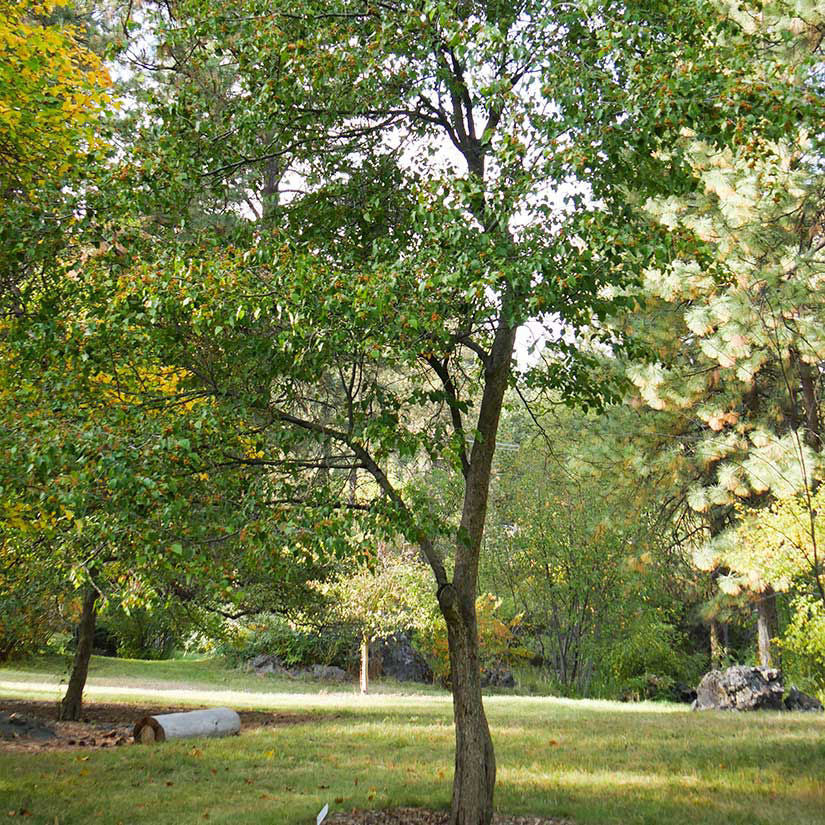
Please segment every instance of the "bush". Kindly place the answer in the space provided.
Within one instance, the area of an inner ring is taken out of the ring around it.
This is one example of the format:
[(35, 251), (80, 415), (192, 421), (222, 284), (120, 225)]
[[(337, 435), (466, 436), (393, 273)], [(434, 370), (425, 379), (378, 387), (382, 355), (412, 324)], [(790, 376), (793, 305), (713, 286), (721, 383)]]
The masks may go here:
[(648, 616), (642, 616), (629, 628), (625, 636), (616, 640), (607, 650), (604, 661), (605, 669), (601, 674), (603, 682), (602, 691), (611, 697), (630, 701), (651, 700), (668, 700), (676, 698), (679, 685), (696, 685), (704, 672), (705, 656), (701, 653), (686, 653), (685, 641), (673, 625)]
[(786, 684), (796, 683), (803, 691), (825, 695), (825, 607), (820, 600), (807, 596), (798, 596), (792, 603), (792, 613), (790, 622), (779, 642), (779, 646), (783, 653), (783, 666)]
[[(520, 617), (516, 617), (508, 623), (501, 619), (498, 614), (502, 601), (492, 594), (488, 593), (479, 596), (476, 601), (476, 605), (481, 663), (481, 668), (489, 670), (505, 667), (509, 668), (529, 658), (530, 654), (518, 641), (514, 633), (520, 623)], [(440, 614), (435, 617), (431, 626), (426, 630), (417, 631), (414, 638), (415, 645), (425, 658), (433, 672), (434, 679), (446, 686), (450, 681), (450, 667), (446, 623)]]
[(117, 605), (110, 605), (101, 614), (95, 636), (95, 651), (107, 655), (117, 655), (124, 658), (153, 659), (166, 659), (172, 656), (176, 648), (183, 640), (187, 627), (187, 621), (174, 611), (160, 608), (133, 608), (128, 611)]
[(63, 626), (57, 607), (52, 601), (39, 602), (30, 600), (27, 594), (26, 593), (3, 594), (3, 609), (0, 613), (0, 662), (35, 652), (42, 648), (56, 628)]
[(316, 664), (333, 665), (349, 670), (355, 668), (358, 658), (358, 638), (354, 629), (346, 625), (329, 626), (321, 629), (313, 629), (291, 624), (281, 617), (270, 615), (265, 615), (249, 621), (235, 623), (229, 630), (225, 638), (217, 647), (217, 652), (235, 664), (241, 664), (263, 653), (276, 656), (288, 667), (302, 667)]

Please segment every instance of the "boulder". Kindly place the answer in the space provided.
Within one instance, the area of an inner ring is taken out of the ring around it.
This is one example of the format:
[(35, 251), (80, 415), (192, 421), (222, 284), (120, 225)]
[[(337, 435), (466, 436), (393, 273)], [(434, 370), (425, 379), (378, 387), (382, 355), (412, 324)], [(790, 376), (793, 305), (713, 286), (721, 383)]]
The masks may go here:
[(814, 697), (805, 694), (797, 689), (796, 686), (791, 686), (788, 695), (784, 698), (784, 708), (790, 711), (807, 712), (823, 712), (825, 709), (820, 701)]
[(401, 682), (411, 682), (432, 683), (433, 677), (432, 671), (426, 661), (413, 646), (407, 634), (399, 633), (381, 641), (376, 646), (376, 654), (381, 657), (382, 667), (382, 674), (396, 679)]
[(712, 670), (703, 677), (697, 689), (697, 697), (693, 708), (701, 710), (708, 709), (731, 710), (758, 710), (762, 709), (783, 710), (782, 697), (784, 692), (781, 671), (773, 668), (740, 666), (733, 666), (724, 671)]
[(515, 678), (510, 670), (501, 666), (495, 666), (491, 668), (482, 668), (481, 673), (481, 683), (482, 687), (500, 687), (511, 688), (515, 687)]
[(55, 738), (56, 734), (52, 726), (36, 718), (16, 713), (7, 714), (0, 711), (0, 739), (9, 740), (23, 739), (34, 740), (45, 740)]
[(315, 679), (327, 681), (340, 682), (348, 681), (348, 675), (344, 670), (336, 666), (318, 665), (313, 665), (311, 669), (308, 671), (308, 675)]
[(276, 673), (283, 674), (287, 673), (280, 659), (276, 656), (268, 654), (259, 654), (252, 659), (248, 664), (248, 669), (260, 675)]

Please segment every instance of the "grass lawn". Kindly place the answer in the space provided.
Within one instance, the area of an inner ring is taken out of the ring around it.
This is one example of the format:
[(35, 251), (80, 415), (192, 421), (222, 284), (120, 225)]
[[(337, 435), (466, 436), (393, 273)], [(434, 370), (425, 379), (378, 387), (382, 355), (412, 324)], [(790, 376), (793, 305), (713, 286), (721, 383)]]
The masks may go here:
[[(25, 807), (30, 823), (175, 823), (259, 823), (293, 825), (314, 822), (314, 816), (326, 801), (332, 810), (409, 805), (436, 808), (449, 804), (453, 734), (450, 696), (434, 689), (411, 689), (385, 685), (366, 698), (349, 688), (338, 690), (232, 672), (213, 661), (133, 662), (95, 658), (87, 700), (183, 704), (210, 704), (314, 714), (314, 721), (251, 731), (229, 739), (168, 742), (154, 747), (130, 746), (115, 749), (25, 753), (0, 751), (0, 821)], [(500, 811), (571, 817), (578, 825), (759, 825), (825, 825), (825, 719), (818, 715), (692, 713), (678, 705), (611, 703), (498, 695), (485, 700), (499, 760), (496, 806)], [(0, 697), (57, 699), (62, 661), (43, 659), (0, 670)]]

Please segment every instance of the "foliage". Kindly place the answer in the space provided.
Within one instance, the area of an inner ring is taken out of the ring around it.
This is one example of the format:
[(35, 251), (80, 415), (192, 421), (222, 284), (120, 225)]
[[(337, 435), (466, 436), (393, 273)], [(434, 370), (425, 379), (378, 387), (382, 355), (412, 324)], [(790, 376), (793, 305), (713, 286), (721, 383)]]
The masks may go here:
[[(619, 97), (630, 109), (642, 105), (655, 114), (656, 124), (640, 134), (636, 148), (606, 181), (603, 216), (608, 227), (625, 223), (610, 221), (611, 205), (618, 199), (634, 216), (635, 240), (604, 263), (622, 270), (632, 266), (642, 275), (638, 287), (627, 292), (638, 298), (638, 311), (611, 319), (639, 342), (636, 358), (608, 359), (608, 371), (618, 370), (630, 381), (628, 431), (612, 466), (635, 466), (639, 477), (661, 479), (665, 511), (681, 541), (697, 550), (696, 563), (724, 585), (727, 570), (741, 564), (748, 546), (736, 543), (737, 505), (748, 498), (755, 507), (798, 492), (811, 495), (821, 474), (821, 374), (823, 330), (821, 214), (822, 206), (821, 121), (823, 106), (820, 38), (823, 23), (821, 9), (809, 3), (734, 3), (683, 4), (675, 25), (699, 11), (707, 20), (674, 47), (668, 61), (660, 63), (650, 53), (614, 50), (617, 78), (625, 71), (639, 78)], [(616, 33), (606, 26), (595, 37), (608, 48)], [(699, 79), (709, 94), (691, 93), (686, 87)], [(605, 225), (593, 224), (599, 238), (609, 231)], [(591, 238), (582, 233), (583, 247), (590, 248)]]
[(31, 555), (14, 548), (11, 542), (1, 542), (0, 547), (0, 595), (2, 602), (0, 613), (0, 662), (35, 652), (43, 647), (55, 631), (64, 627), (65, 620), (62, 614), (61, 591), (57, 589), (47, 571), (39, 570)]
[[(89, 213), (83, 190), (100, 171), (100, 166), (109, 150), (103, 129), (104, 111), (111, 104), (109, 76), (99, 57), (83, 44), (80, 30), (63, 22), (53, 0), (4, 0), (0, 5), (0, 320), (8, 313), (19, 316), (27, 311), (34, 293), (53, 277), (56, 261), (76, 238)], [(0, 325), (0, 336), (5, 336), (5, 328)]]
[(787, 678), (799, 680), (803, 690), (807, 689), (820, 695), (825, 694), (825, 612), (821, 600), (805, 595), (798, 595), (792, 605), (792, 618), (785, 630), (779, 644), (783, 654), (783, 669)]
[(327, 600), (330, 617), (354, 626), (361, 636), (368, 639), (384, 638), (399, 632), (420, 630), (428, 627), (433, 621), (434, 606), (430, 573), (416, 557), (384, 546), (374, 561), (344, 572), (321, 589)]
[(776, 500), (761, 509), (741, 509), (741, 520), (729, 545), (725, 547), (725, 558), (731, 570), (722, 585), (727, 592), (741, 586), (760, 592), (768, 585), (781, 592), (801, 586), (825, 605), (825, 582), (823, 578), (822, 541), (825, 536), (819, 516), (825, 501), (825, 488), (821, 487), (812, 495), (802, 494)]
[(108, 90), (111, 80), (99, 57), (80, 43), (77, 29), (48, 21), (57, 4), (54, 0), (4, 0), (0, 5), (0, 194), (4, 202), (17, 198), (28, 199), (44, 186), (57, 187), (79, 171), (94, 151), (102, 147), (98, 120), (102, 109), (111, 102)]
[(150, 660), (170, 658), (179, 645), (187, 629), (182, 615), (171, 610), (154, 609), (143, 607), (133, 607), (128, 612), (118, 606), (111, 606), (100, 615), (98, 622), (98, 628), (109, 633), (115, 642), (117, 655), (124, 657)]
[[(530, 653), (520, 644), (518, 633), (521, 617), (517, 616), (507, 621), (500, 618), (501, 599), (489, 592), (478, 596), (476, 601), (481, 669), (492, 671), (505, 667), (509, 668), (528, 657)], [(436, 680), (445, 686), (451, 683), (450, 661), (448, 648), (447, 629), (442, 617), (434, 616), (429, 626), (420, 627), (415, 634), (415, 645), (426, 658)]]
[(358, 635), (352, 628), (344, 625), (310, 625), (287, 621), (281, 616), (263, 615), (251, 620), (237, 623), (227, 631), (225, 640), (218, 644), (216, 651), (233, 664), (243, 665), (259, 654), (275, 655), (288, 667), (303, 667), (317, 664), (334, 665), (347, 669), (352, 668), (357, 657)]
[[(609, 661), (625, 646), (630, 631), (640, 620), (679, 627), (679, 634), (696, 630), (696, 609), (704, 594), (688, 559), (661, 534), (668, 526), (656, 518), (659, 490), (618, 465), (622, 456), (614, 454), (611, 472), (599, 472), (593, 464), (602, 452), (620, 451), (622, 434), (614, 410), (597, 417), (572, 410), (550, 409), (536, 419), (539, 429), (526, 420), (527, 412), (514, 404), (503, 427), (515, 442), (497, 461), (482, 581), (504, 600), (507, 615), (522, 615), (518, 636), (559, 692), (575, 695), (618, 695), (622, 689), (610, 673)], [(533, 415), (543, 406), (528, 399)]]
[(626, 700), (638, 701), (645, 699), (677, 699), (679, 686), (690, 688), (698, 684), (706, 668), (707, 659), (703, 652), (689, 653), (685, 639), (674, 626), (657, 619), (655, 615), (642, 613), (629, 625), (622, 628), (620, 643), (612, 645), (606, 652), (606, 666), (601, 673), (603, 689)]

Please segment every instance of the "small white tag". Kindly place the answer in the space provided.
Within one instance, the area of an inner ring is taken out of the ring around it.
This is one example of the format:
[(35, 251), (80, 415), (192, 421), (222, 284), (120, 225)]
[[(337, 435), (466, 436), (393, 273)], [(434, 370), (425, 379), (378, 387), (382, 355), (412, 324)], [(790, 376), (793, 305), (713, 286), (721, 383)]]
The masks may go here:
[(316, 825), (320, 825), (325, 819), (327, 815), (329, 807), (326, 803), (319, 813), (316, 818)]

